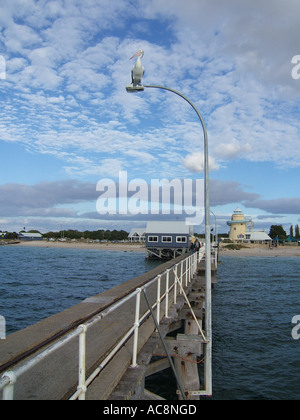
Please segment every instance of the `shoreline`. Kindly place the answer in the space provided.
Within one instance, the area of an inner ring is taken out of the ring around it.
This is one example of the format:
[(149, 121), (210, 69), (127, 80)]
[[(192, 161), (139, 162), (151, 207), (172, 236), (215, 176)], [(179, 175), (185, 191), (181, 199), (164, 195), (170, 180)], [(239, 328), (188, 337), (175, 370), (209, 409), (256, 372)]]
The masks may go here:
[(29, 241), (27, 242), (22, 242), (15, 244), (11, 244), (8, 246), (19, 247), (34, 247), (53, 248), (70, 249), (93, 250), (111, 251), (128, 252), (145, 252), (145, 244), (123, 243), (95, 243), (73, 242), (59, 242), (37, 241)]
[(282, 246), (269, 248), (269, 246), (262, 246), (256, 245), (258, 246), (253, 246), (245, 248), (238, 250), (229, 250), (221, 246), (219, 256), (245, 257), (300, 257), (300, 246)]
[[(26, 242), (14, 243), (8, 245), (16, 247), (36, 247), (51, 248), (93, 250), (128, 252), (145, 252), (146, 250), (145, 244), (135, 243), (96, 243), (74, 242), (63, 242), (33, 241)], [(264, 245), (254, 245), (243, 248), (239, 250), (228, 250), (221, 245), (219, 253), (220, 256), (245, 257), (300, 257), (300, 246), (282, 246), (270, 248)]]

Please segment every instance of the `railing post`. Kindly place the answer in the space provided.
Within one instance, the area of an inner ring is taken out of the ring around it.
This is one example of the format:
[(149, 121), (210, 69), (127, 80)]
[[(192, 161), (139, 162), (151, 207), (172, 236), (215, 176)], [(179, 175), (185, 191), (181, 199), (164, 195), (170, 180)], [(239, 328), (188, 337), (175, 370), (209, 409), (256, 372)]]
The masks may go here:
[(185, 260), (185, 281), (187, 287), (188, 285), (188, 258), (189, 258), (188, 256)]
[(174, 282), (174, 304), (178, 303), (177, 302), (177, 283), (176, 279), (177, 273), (177, 265), (176, 264), (174, 270), (173, 270), (175, 275)]
[(161, 299), (160, 295), (161, 289), (161, 275), (158, 275), (157, 282), (157, 323), (160, 324), (160, 305)]
[(165, 317), (168, 318), (169, 301), (169, 281), (170, 269), (168, 269), (166, 273), (166, 291), (165, 308)]
[(194, 274), (195, 260), (197, 257), (197, 250), (194, 255), (193, 253), (191, 264), (191, 279), (192, 279)]
[(9, 384), (4, 387), (3, 392), (3, 400), (13, 400), (14, 398), (14, 386), (17, 380), (17, 378), (14, 372), (10, 371), (8, 371), (3, 375), (3, 379), (5, 377), (9, 379)]
[(79, 338), (79, 362), (78, 383), (78, 387), (77, 389), (81, 392), (78, 398), (78, 400), (85, 400), (86, 393), (87, 389), (86, 384), (86, 338), (87, 326), (85, 325), (80, 325), (78, 328), (79, 333), (80, 331)]
[(137, 367), (137, 361), (138, 341), (139, 326), (140, 310), (140, 302), (141, 294), (142, 290), (139, 288), (135, 291), (137, 291), (136, 300), (135, 317), (135, 321), (134, 325), (135, 329), (134, 331), (133, 348), (133, 352), (132, 363), (131, 367)]
[(197, 258), (198, 252), (197, 250), (193, 256), (192, 263), (192, 278), (193, 278), (195, 271), (195, 262)]
[(198, 250), (195, 256), (194, 255), (193, 268), (193, 275), (194, 275), (197, 269), (197, 263), (199, 251)]
[(180, 279), (182, 285), (184, 281), (183, 278), (183, 261), (181, 261), (180, 264)]

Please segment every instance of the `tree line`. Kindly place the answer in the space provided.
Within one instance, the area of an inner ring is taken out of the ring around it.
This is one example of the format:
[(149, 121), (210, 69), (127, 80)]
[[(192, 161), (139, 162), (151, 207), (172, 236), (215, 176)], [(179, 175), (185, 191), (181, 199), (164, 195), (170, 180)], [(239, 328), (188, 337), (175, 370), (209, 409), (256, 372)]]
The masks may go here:
[(278, 238), (283, 241), (285, 241), (290, 235), (290, 237), (296, 239), (294, 240), (299, 240), (300, 238), (300, 234), (299, 225), (294, 226), (290, 226), (289, 235), (287, 233), (284, 229), (282, 225), (272, 225), (270, 229), (270, 231), (269, 236), (273, 239)]
[[(120, 240), (124, 240), (128, 239), (129, 233), (123, 230), (107, 230), (87, 231), (89, 230), (83, 231), (73, 230), (63, 230), (56, 232), (51, 231), (41, 235), (47, 239), (53, 238), (54, 239), (59, 239), (63, 238), (81, 240), (79, 239), (94, 240), (105, 240), (109, 241)], [(5, 234), (5, 239), (14, 240), (18, 238), (18, 233), (14, 232), (9, 232)], [(31, 230), (26, 233), (40, 233), (39, 231), (35, 230)]]
[[(127, 240), (129, 233), (123, 230), (106, 230), (88, 231), (90, 230), (81, 231), (69, 229), (70, 230), (63, 230), (56, 232), (51, 231), (44, 234), (42, 234), (44, 238), (49, 239), (51, 238), (56, 239), (66, 238), (67, 239), (74, 239), (78, 240), (82, 239), (95, 240), (105, 240), (109, 241), (120, 240)], [(282, 225), (272, 225), (270, 229), (269, 236), (273, 239), (278, 238), (284, 242), (289, 236), (297, 240), (300, 240), (300, 232), (299, 225), (294, 226), (290, 226), (289, 234), (285, 231)], [(5, 232), (5, 239), (14, 240), (18, 238), (18, 233), (14, 232)], [(35, 230), (31, 230), (26, 233), (40, 233), (39, 231)], [(225, 237), (229, 234), (224, 234), (219, 236)], [(195, 235), (200, 237), (205, 235)], [(0, 238), (2, 232), (0, 230)], [(22, 232), (26, 231), (24, 229)]]
[(48, 232), (43, 234), (44, 238), (52, 238), (57, 239), (64, 238), (81, 240), (79, 239), (100, 240), (106, 240), (110, 241), (117, 240), (126, 240), (128, 237), (128, 232), (121, 230), (106, 230), (88, 231), (90, 230), (83, 231), (73, 230), (64, 230), (57, 232)]

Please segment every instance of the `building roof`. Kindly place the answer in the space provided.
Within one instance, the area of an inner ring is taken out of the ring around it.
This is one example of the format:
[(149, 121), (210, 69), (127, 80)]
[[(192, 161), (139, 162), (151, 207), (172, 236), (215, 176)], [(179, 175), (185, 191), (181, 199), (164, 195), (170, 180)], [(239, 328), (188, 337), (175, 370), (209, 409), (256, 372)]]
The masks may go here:
[(132, 228), (128, 236), (128, 237), (141, 236), (145, 236), (146, 230), (145, 228), (134, 228), (133, 230)]
[(155, 233), (172, 234), (184, 234), (188, 235), (193, 234), (193, 226), (189, 225), (184, 222), (164, 222), (158, 221), (160, 222), (148, 222), (147, 225), (146, 229), (146, 233), (151, 233), (151, 234)]
[(250, 240), (253, 241), (271, 241), (272, 239), (263, 231), (249, 231), (251, 232), (246, 232), (245, 235), (250, 235)]
[(40, 238), (43, 236), (39, 233), (27, 233), (23, 232), (25, 233), (21, 232), (23, 233), (19, 233), (19, 236), (30, 238)]
[(228, 220), (227, 225), (232, 226), (230, 225), (241, 224), (248, 224), (252, 221), (245, 219), (239, 219), (241, 220), (229, 221)]
[(297, 239), (296, 239), (290, 235), (289, 235), (286, 240), (286, 242), (297, 242)]

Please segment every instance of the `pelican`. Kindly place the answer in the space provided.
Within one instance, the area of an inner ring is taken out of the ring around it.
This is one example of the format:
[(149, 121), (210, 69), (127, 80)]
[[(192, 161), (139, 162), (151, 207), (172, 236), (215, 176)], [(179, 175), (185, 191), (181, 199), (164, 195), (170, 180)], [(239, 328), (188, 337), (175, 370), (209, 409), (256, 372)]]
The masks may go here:
[(141, 86), (142, 77), (143, 77), (145, 71), (143, 65), (142, 67), (141, 59), (144, 55), (144, 51), (142, 49), (140, 50), (130, 58), (130, 60), (136, 57), (138, 57), (138, 58), (135, 64), (132, 69), (131, 73), (132, 79), (132, 84), (135, 86)]

